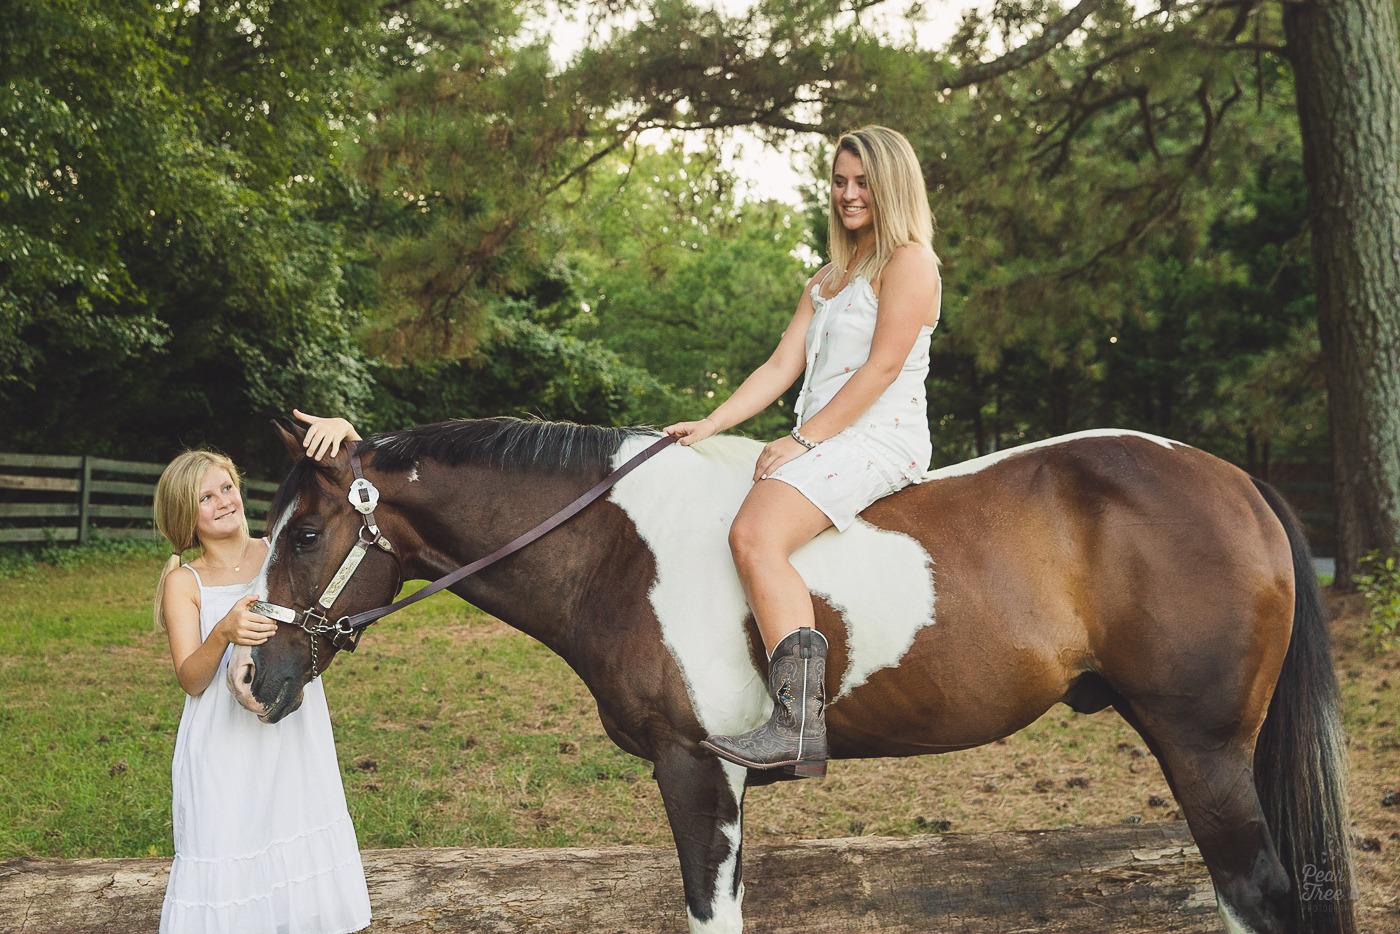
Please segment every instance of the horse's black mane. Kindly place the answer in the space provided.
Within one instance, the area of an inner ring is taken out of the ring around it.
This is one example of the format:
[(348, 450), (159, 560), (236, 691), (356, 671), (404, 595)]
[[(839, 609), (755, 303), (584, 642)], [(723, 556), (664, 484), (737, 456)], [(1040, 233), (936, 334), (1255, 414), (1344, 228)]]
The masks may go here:
[(555, 472), (608, 470), (619, 447), (631, 436), (655, 434), (647, 429), (590, 426), (571, 423), (501, 417), (475, 420), (454, 420), (370, 436), (359, 448), (372, 454), (374, 467), (385, 470), (403, 470), (426, 458), (451, 466), (466, 465), (493, 467), (498, 469)]
[[(375, 468), (385, 470), (406, 470), (425, 458), (453, 466), (466, 465), (549, 473), (594, 471), (603, 472), (611, 468), (613, 455), (629, 437), (656, 434), (650, 429), (589, 426), (571, 423), (501, 417), (476, 420), (453, 420), (392, 432), (374, 434), (358, 444), (358, 449)], [(269, 521), (275, 521), (293, 501), (304, 477), (315, 465), (309, 458), (299, 458), (278, 489), (268, 513)]]

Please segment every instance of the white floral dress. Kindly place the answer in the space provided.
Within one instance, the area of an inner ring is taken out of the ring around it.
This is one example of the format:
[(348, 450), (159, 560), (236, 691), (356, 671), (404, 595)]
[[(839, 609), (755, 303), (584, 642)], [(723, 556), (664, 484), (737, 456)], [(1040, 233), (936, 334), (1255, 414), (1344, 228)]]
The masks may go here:
[[(844, 532), (870, 503), (919, 480), (928, 469), (932, 455), (925, 386), (929, 370), (929, 345), (933, 327), (923, 326), (895, 381), (856, 421), (840, 433), (777, 469), (770, 476), (796, 487)], [(815, 313), (806, 336), (807, 363), (802, 392), (797, 403), (798, 428), (828, 404), (870, 355), (879, 304), (869, 280), (857, 275), (835, 297), (823, 297), (820, 283), (811, 287)]]

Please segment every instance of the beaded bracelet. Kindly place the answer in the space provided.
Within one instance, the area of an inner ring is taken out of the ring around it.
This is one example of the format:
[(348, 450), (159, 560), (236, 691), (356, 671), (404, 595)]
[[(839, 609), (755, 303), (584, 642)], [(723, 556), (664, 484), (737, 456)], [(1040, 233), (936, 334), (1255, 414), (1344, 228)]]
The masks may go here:
[(790, 436), (806, 447), (809, 451), (816, 448), (818, 444), (813, 442), (806, 438), (799, 432), (798, 428), (794, 427), (790, 432)]

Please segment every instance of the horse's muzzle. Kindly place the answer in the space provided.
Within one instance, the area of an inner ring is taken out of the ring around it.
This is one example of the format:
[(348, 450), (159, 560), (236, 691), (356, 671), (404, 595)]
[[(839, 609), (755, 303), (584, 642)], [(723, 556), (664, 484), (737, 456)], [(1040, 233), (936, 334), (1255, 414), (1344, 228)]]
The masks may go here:
[(290, 683), (284, 684), (273, 703), (263, 703), (255, 695), (257, 669), (251, 646), (235, 645), (230, 660), (227, 673), (227, 687), (243, 707), (256, 715), (265, 723), (275, 723), (298, 708), (302, 700), (302, 692)]
[(227, 685), (229, 690), (244, 708), (261, 716), (265, 707), (253, 697), (252, 687), (255, 670), (251, 647), (243, 645), (234, 645), (227, 670)]

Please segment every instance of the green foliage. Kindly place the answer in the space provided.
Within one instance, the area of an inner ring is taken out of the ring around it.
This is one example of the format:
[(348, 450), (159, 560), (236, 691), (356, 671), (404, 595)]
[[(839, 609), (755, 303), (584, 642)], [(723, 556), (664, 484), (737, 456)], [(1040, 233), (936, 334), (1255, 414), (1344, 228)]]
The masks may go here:
[[(678, 390), (678, 396), (650, 401), (647, 420), (659, 423), (700, 417), (724, 400), (773, 351), (796, 306), (804, 283), (814, 271), (798, 256), (805, 237), (803, 219), (789, 206), (773, 203), (742, 203), (737, 196), (735, 179), (710, 157), (639, 147), (626, 161), (619, 157), (605, 161), (589, 186), (581, 192), (567, 244), (577, 271), (581, 313), (574, 323), (580, 334), (595, 334), (609, 348)], [(741, 427), (757, 436), (781, 435), (791, 422), (790, 398)]]
[(604, 425), (629, 425), (659, 422), (655, 415), (679, 409), (674, 391), (645, 370), (627, 364), (598, 340), (589, 340), (554, 330), (531, 317), (532, 308), (518, 303), (495, 312), (488, 318), (477, 354), (466, 360), (436, 360), (399, 367), (382, 366), (375, 371), (380, 393), (374, 404), (379, 427), (390, 428), (454, 418), (512, 415)]
[(267, 416), (296, 404), (350, 411), (364, 398), (362, 353), (351, 337), (357, 320), (343, 270), (351, 257), (338, 230), (353, 195), (336, 158), (337, 92), (346, 66), (358, 56), (356, 19), (376, 15), (377, 5), (340, 0), (295, 4), (205, 4), (163, 7), (129, 1), (91, 4), (20, 1), (0, 14), (7, 42), (0, 110), (0, 318), (0, 407), (26, 415), (9, 433), (9, 443), (34, 450), (140, 455), (172, 453), (181, 442), (209, 441), (244, 459), (257, 451)]
[(163, 560), (169, 550), (165, 544), (126, 539), (99, 539), (79, 545), (51, 543), (31, 546), (11, 546), (0, 548), (0, 579), (25, 577), (47, 569), (70, 570), (103, 566), (139, 558)]
[(371, 118), (360, 127), (352, 157), (357, 171), (375, 198), (370, 245), (380, 282), (378, 300), (369, 321), (370, 346), (389, 363), (470, 358), (476, 351), (502, 298), (535, 301), (548, 291), (557, 248), (554, 194), (617, 145), (617, 136), (605, 125), (601, 104), (579, 97), (566, 75), (557, 74), (544, 39), (524, 38), (519, 3), (451, 4), (409, 2), (386, 28), (385, 55), (365, 96)]
[(160, 346), (167, 336), (153, 315), (134, 308), (123, 314), (97, 313), (137, 291), (112, 235), (142, 228), (149, 212), (171, 207), (148, 171), (128, 178), (123, 156), (102, 151), (100, 140), (117, 139), (131, 162), (153, 165), (165, 162), (179, 148), (170, 127), (142, 118), (161, 98), (154, 88), (166, 57), (136, 25), (132, 11), (112, 3), (103, 11), (81, 9), (77, 3), (19, 2), (0, 9), (0, 31), (7, 37), (0, 107), (0, 267), (0, 393), (36, 385), (45, 363), (43, 332), (61, 331), (78, 352), (105, 348), (122, 355)]
[[(301, 4), (209, 3), (170, 7), (21, 0), (0, 12), (8, 46), (0, 76), (0, 406), (14, 414), (10, 444), (34, 450), (165, 456), (181, 444), (213, 443), (258, 470), (280, 460), (265, 420), (295, 406), (345, 413), (371, 429), (448, 416), (526, 412), (607, 423), (692, 418), (725, 397), (772, 349), (822, 248), (826, 138), (843, 127), (879, 121), (905, 130), (922, 156), (940, 226), (946, 292), (929, 393), (940, 462), (1075, 428), (1121, 425), (1182, 437), (1264, 472), (1271, 459), (1321, 459), (1326, 440), (1299, 146), (1289, 69), (1271, 53), (1221, 54), (1219, 44), (1241, 28), (1231, 11), (1166, 9), (1143, 15), (1119, 0), (1102, 7), (1074, 38), (1025, 66), (966, 87), (958, 75), (1036, 33), (1058, 6), (1008, 0), (967, 18), (944, 50), (916, 50), (855, 9), (819, 0), (765, 0), (738, 16), (684, 2), (583, 5), (600, 38), (562, 68), (549, 58), (544, 8), (526, 0), (459, 3), (316, 0)], [(803, 206), (744, 203), (717, 161), (727, 127), (748, 126), (812, 158), (814, 184)], [(1278, 9), (1261, 6), (1245, 23), (1255, 43), (1280, 42)], [(689, 127), (685, 151), (638, 145), (641, 132)], [(764, 437), (787, 426), (781, 405), (743, 428)]]
[(1372, 552), (1361, 559), (1363, 571), (1354, 577), (1354, 583), (1365, 597), (1370, 617), (1365, 637), (1369, 650), (1377, 655), (1393, 650), (1400, 642), (1400, 565), (1394, 556), (1383, 556), (1378, 552)]
[[(929, 392), (933, 406), (952, 401), (939, 420), (971, 431), (976, 452), (1079, 428), (1119, 425), (1180, 437), (1244, 461), (1250, 446), (1323, 437), (1319, 379), (1294, 379), (1292, 408), (1275, 408), (1269, 395), (1278, 385), (1278, 354), (1316, 374), (1316, 345), (1305, 326), (1312, 316), (1298, 139), (1291, 119), (1292, 87), (1271, 61), (1222, 56), (1201, 43), (1221, 29), (1219, 17), (1177, 18), (1173, 32), (1110, 5), (1078, 43), (1067, 44), (1024, 68), (941, 98), (916, 131), (944, 228), (949, 301), (940, 353), (952, 372)], [(946, 54), (961, 61), (986, 59), (989, 36), (1009, 43), (1039, 18), (1007, 10), (1004, 19), (971, 20)], [(1276, 16), (1260, 24), (1262, 37), (1277, 37)], [(1246, 82), (1258, 92), (1251, 111), (1241, 101)], [(1234, 418), (1211, 416), (1227, 406)]]

